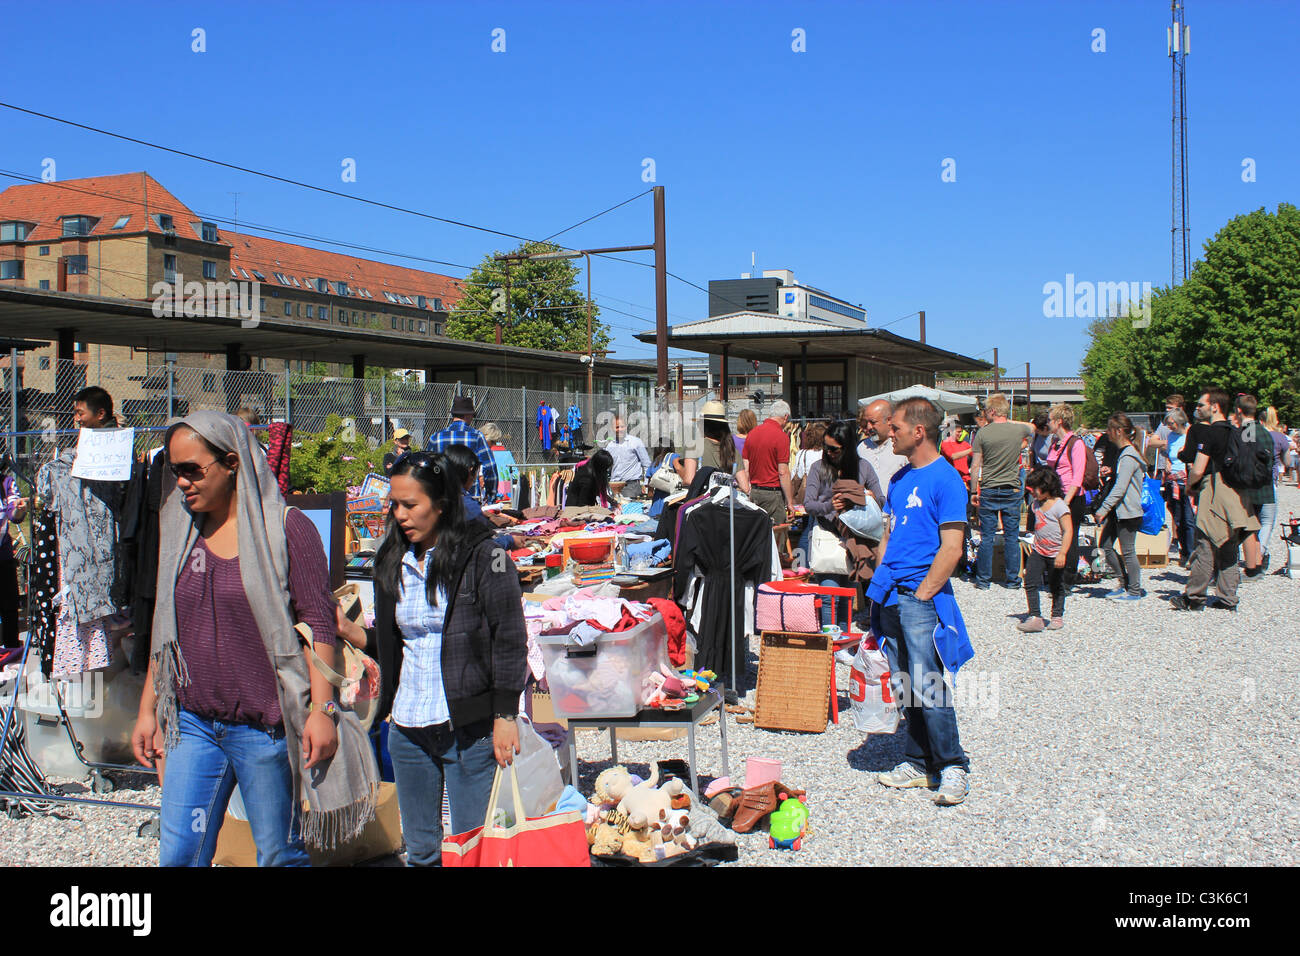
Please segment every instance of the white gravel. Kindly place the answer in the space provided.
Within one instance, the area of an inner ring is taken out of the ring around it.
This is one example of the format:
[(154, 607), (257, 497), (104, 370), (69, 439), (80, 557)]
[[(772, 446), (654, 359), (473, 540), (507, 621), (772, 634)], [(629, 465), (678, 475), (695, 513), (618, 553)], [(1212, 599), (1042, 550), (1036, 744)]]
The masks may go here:
[[(954, 583), (977, 653), (963, 669), (957, 712), (962, 742), (971, 760), (971, 795), (959, 808), (937, 808), (926, 790), (890, 791), (875, 782), (874, 773), (892, 768), (901, 754), (901, 736), (861, 738), (848, 716), (847, 667), (839, 666), (841, 722), (823, 734), (773, 734), (727, 720), (732, 779), (742, 779), (746, 756), (782, 759), (786, 784), (808, 789), (814, 833), (799, 853), (767, 850), (765, 833), (741, 835), (739, 865), (962, 864), (1294, 865), (1300, 862), (1300, 810), (1294, 792), (1300, 724), (1300, 580), (1272, 576), (1243, 586), (1240, 610), (1178, 614), (1167, 608), (1168, 596), (1180, 590), (1186, 574), (1175, 565), (1146, 575), (1147, 600), (1118, 606), (1093, 595), (1067, 598), (1065, 630), (1024, 635), (1013, 628), (1025, 611), (1023, 593)], [(79, 807), (70, 819), (0, 819), (0, 865), (155, 865), (157, 842), (135, 836), (144, 813)], [(620, 758), (635, 772), (645, 773), (655, 759), (686, 757), (685, 740), (619, 744)], [(607, 735), (583, 734), (578, 753), (584, 790), (609, 762)], [(721, 773), (717, 726), (702, 728), (698, 740), (701, 772)], [(159, 792), (142, 778), (125, 778), (113, 798), (156, 803)], [(1279, 490), (1281, 518), (1300, 509), (1300, 493), (1290, 486)], [(1285, 545), (1275, 536), (1273, 568), (1285, 561)]]

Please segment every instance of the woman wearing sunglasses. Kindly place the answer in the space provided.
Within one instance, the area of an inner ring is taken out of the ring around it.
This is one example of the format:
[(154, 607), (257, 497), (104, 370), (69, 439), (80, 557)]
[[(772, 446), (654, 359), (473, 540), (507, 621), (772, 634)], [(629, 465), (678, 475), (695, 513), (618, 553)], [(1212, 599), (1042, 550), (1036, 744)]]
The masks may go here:
[(380, 721), (391, 712), (393, 728), (389, 741), (409, 866), (438, 866), (441, 861), (443, 791), (449, 796), (452, 829), (459, 834), (483, 824), (496, 765), (509, 766), (518, 750), (517, 705), (525, 682), (527, 641), (517, 569), (493, 542), (489, 526), (466, 522), (460, 474), (445, 455), (417, 452), (399, 457), (391, 473), (390, 508), (386, 532), (378, 551), (374, 575), (376, 627), (367, 631), (340, 618), (340, 633), (355, 644), (363, 640), (381, 666)]
[[(856, 421), (837, 421), (827, 429), (823, 438), (822, 458), (810, 466), (804, 492), (804, 508), (809, 517), (809, 528), (814, 521), (825, 530), (838, 534), (835, 528), (835, 516), (852, 506), (846, 486), (835, 487), (837, 482), (846, 481), (853, 483), (853, 490), (868, 492), (878, 503), (884, 498), (876, 472), (870, 462), (857, 456), (858, 437)], [(849, 580), (847, 575), (823, 575), (819, 583), (823, 586), (845, 587)], [(834, 618), (842, 627), (848, 625), (848, 599), (836, 599), (841, 601), (841, 613)], [(832, 623), (831, 601), (822, 601), (822, 624)]]
[(355, 715), (339, 711), (332, 685), (316, 670), (295, 629), (295, 621), (310, 626), (317, 656), (329, 667), (335, 667), (336, 615), (321, 538), (310, 518), (287, 507), (265, 457), (244, 422), (227, 414), (201, 410), (169, 428), (163, 445), (173, 482), (165, 491), (160, 520), (157, 594), (149, 672), (133, 736), (134, 755), (146, 766), (160, 765), (166, 752), (161, 805), (160, 864), (206, 866), (211, 862), (228, 801), (238, 782), (261, 866), (309, 866), (304, 842), (322, 847), (351, 838), (373, 817), (379, 779), (373, 753)]

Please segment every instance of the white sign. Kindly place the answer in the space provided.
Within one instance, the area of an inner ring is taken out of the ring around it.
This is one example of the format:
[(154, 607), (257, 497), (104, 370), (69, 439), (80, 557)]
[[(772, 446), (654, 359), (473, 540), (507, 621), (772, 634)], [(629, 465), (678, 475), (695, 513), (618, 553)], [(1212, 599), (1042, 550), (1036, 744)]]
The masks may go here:
[(134, 459), (134, 428), (110, 429), (81, 428), (74, 462), (71, 471), (71, 476), (89, 480), (122, 481), (129, 480)]

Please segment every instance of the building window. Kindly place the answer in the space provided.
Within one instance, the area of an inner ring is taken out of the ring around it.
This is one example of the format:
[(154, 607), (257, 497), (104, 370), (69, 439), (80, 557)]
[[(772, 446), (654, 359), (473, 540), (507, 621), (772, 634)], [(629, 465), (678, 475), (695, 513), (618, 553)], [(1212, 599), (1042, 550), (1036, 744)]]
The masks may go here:
[(39, 256), (49, 256), (50, 252), (50, 246), (39, 246)]
[[(164, 281), (171, 282), (176, 282), (176, 256), (172, 254), (164, 254), (163, 260)], [(71, 260), (79, 257), (69, 257), (69, 272), (72, 273)], [(85, 256), (79, 258), (85, 259)]]
[(111, 228), (115, 230), (123, 229), (127, 224), (132, 216), (129, 215), (126, 215), (119, 217)]
[(88, 255), (74, 255), (67, 257), (67, 274), (72, 275), (83, 275), (88, 273)]
[(408, 318), (406, 327), (407, 331), (414, 331), (415, 327), (415, 320), (411, 318)]
[(95, 220), (87, 216), (68, 216), (62, 217), (62, 237), (68, 237), (85, 236), (90, 234)]
[(442, 326), (438, 324), (434, 324), (434, 335), (442, 335)]
[(257, 270), (252, 270), (253, 274), (257, 281), (261, 282), (265, 282), (266, 278), (264, 274)]
[(348, 316), (346, 310), (339, 310), (339, 318), (340, 324), (347, 325), (349, 324)]
[(0, 279), (19, 279), (23, 278), (23, 260), (5, 260), (0, 262)]
[(25, 222), (9, 221), (0, 223), (0, 242), (13, 241), (23, 241), (30, 233), (32, 225)]
[(417, 307), (422, 309), (426, 308), (427, 300), (425, 296), (421, 295), (416, 295), (416, 301)]
[(252, 277), (249, 275), (248, 271), (240, 267), (239, 271), (243, 276), (247, 280), (252, 281)]
[(391, 321), (393, 330), (399, 330), (399, 322), (396, 317), (392, 317)]
[(214, 392), (216, 389), (216, 377), (214, 373), (203, 373), (202, 387), (205, 392)]
[(309, 304), (306, 308), (306, 317), (310, 319), (315, 318), (314, 311), (314, 306)]
[(217, 277), (217, 265), (215, 261), (207, 260), (203, 260), (203, 278), (214, 281)]
[(327, 307), (323, 306), (318, 306), (318, 316), (320, 320), (329, 321), (329, 313)]
[(50, 280), (44, 279), (39, 280), (39, 290), (50, 290)]
[(329, 293), (329, 282), (324, 278), (318, 278), (315, 282), (316, 291), (323, 293)]
[(214, 223), (206, 222), (201, 223), (201, 237), (204, 242), (214, 243), (218, 241), (218, 234), (217, 227)]
[(421, 334), (427, 334), (427, 322), (421, 321), (418, 324), (418, 332)]
[(284, 302), (284, 312), (285, 316), (292, 316), (292, 304), (288, 302)]
[(38, 364), (40, 370), (49, 370), (51, 363), (50, 356), (40, 356)]
[(443, 311), (442, 299), (438, 298), (433, 298), (433, 309), (436, 311)]
[(295, 315), (300, 318), (302, 314), (301, 307), (301, 303), (295, 304)]
[(336, 292), (339, 296), (345, 296), (349, 295), (347, 282), (337, 281), (334, 283)]
[(259, 301), (260, 309), (261, 314), (267, 312), (267, 303), (265, 297), (261, 297)]

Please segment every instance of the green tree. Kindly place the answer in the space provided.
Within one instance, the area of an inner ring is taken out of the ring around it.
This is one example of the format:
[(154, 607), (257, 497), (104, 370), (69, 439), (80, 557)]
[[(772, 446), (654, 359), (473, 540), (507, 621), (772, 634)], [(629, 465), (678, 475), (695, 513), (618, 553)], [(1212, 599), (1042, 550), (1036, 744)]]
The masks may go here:
[(1209, 386), (1254, 393), (1263, 405), (1276, 405), (1281, 418), (1289, 424), (1300, 419), (1300, 254), (1300, 208), (1283, 202), (1272, 214), (1263, 208), (1231, 219), (1204, 247), (1204, 258), (1197, 262), (1187, 281), (1175, 288), (1164, 287), (1153, 293), (1149, 328), (1135, 327), (1132, 314), (1099, 320), (1089, 328), (1092, 341), (1081, 368), (1085, 383), (1084, 415), (1097, 422), (1113, 411), (1159, 409), (1172, 391), (1193, 399)]
[(290, 483), (295, 490), (327, 492), (361, 484), (367, 473), (378, 471), (384, 448), (371, 449), (365, 437), (336, 414), (327, 416), (324, 429), (318, 433), (295, 433), (295, 445), (290, 458)]
[[(494, 259), (495, 253), (485, 257), (464, 282), (464, 296), (449, 313), (445, 331), (449, 337), (473, 341), (494, 342), (496, 321), (503, 322), (503, 343), (520, 347), (587, 353), (587, 302), (577, 286), (578, 268), (575, 260), (563, 259), (501, 262)], [(608, 327), (598, 321), (599, 310), (592, 304), (592, 349), (599, 352), (608, 348), (610, 336)], [(509, 254), (528, 255), (557, 251), (558, 247), (548, 243), (525, 243)], [(510, 324), (505, 324), (507, 299)], [(493, 311), (494, 303), (500, 306), (501, 312)]]

